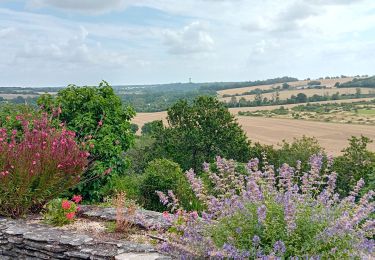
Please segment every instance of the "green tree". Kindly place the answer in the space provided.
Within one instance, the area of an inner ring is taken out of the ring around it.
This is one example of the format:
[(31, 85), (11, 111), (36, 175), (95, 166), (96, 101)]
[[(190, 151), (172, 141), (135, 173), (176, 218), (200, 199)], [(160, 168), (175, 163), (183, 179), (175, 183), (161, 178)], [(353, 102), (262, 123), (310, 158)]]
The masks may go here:
[(349, 194), (349, 192), (361, 178), (365, 181), (366, 188), (363, 190), (367, 191), (371, 189), (374, 190), (375, 188), (375, 153), (368, 150), (367, 148), (368, 144), (372, 142), (368, 137), (362, 136), (358, 137), (352, 136), (349, 140), (349, 146), (342, 151), (344, 154), (338, 157), (334, 160), (334, 170), (340, 174), (337, 177), (337, 184), (339, 193), (344, 196)]
[(141, 129), (142, 133), (142, 135), (152, 135), (158, 132), (163, 129), (163, 124), (162, 120), (153, 120), (155, 121), (145, 123), (142, 127)]
[(307, 98), (306, 94), (302, 93), (298, 93), (296, 97), (297, 103), (306, 103), (308, 99)]
[(130, 126), (131, 131), (135, 134), (136, 134), (139, 129), (139, 126), (136, 124), (132, 123)]
[(90, 158), (91, 163), (88, 171), (85, 172), (83, 184), (77, 187), (77, 192), (81, 193), (87, 200), (100, 200), (102, 195), (101, 192), (101, 187), (106, 184), (112, 175), (122, 175), (127, 167), (127, 162), (124, 156), (124, 152), (133, 144), (134, 135), (131, 129), (130, 119), (136, 114), (132, 108), (123, 106), (118, 96), (116, 96), (112, 88), (107, 82), (103, 81), (96, 87), (79, 87), (74, 85), (70, 85), (66, 88), (59, 91), (56, 97), (42, 95), (38, 101), (38, 105), (44, 108), (46, 111), (54, 113), (61, 109), (58, 119), (66, 124), (69, 129), (77, 132), (77, 138), (91, 148), (90, 153)]
[(188, 104), (186, 100), (180, 100), (168, 110), (168, 121), (169, 127), (164, 128), (160, 133), (155, 136), (156, 140), (154, 150), (157, 155), (169, 158), (178, 163), (186, 170), (192, 167), (196, 170), (200, 170), (203, 162), (208, 162), (214, 160), (217, 155), (228, 158), (232, 158), (244, 162), (250, 158), (250, 144), (244, 132), (226, 106), (213, 97), (202, 96), (194, 100), (192, 104)]

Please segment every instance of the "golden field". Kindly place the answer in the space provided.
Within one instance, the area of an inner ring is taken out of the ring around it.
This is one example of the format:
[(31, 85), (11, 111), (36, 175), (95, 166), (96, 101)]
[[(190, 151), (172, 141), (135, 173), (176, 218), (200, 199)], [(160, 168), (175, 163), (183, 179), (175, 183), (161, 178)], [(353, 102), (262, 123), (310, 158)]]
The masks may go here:
[[(276, 84), (253, 86), (241, 88), (235, 88), (231, 89), (223, 90), (217, 92), (219, 96), (222, 96), (226, 94), (231, 95), (241, 95), (242, 93), (250, 91), (258, 88), (259, 89), (263, 90), (270, 89), (274, 87), (280, 86), (283, 84), (281, 83), (276, 83)], [(329, 79), (317, 80), (319, 81), (328, 88), (333, 88), (336, 82), (343, 83), (347, 82), (352, 80), (354, 78), (340, 78), (338, 79)], [(302, 81), (290, 82), (288, 84), (293, 87), (306, 86), (309, 81), (305, 80), (300, 80)]]
[[(280, 144), (283, 139), (290, 141), (303, 135), (310, 136), (315, 136), (319, 142), (326, 150), (329, 154), (338, 155), (342, 149), (347, 146), (347, 139), (353, 135), (357, 136), (361, 134), (375, 140), (375, 126), (350, 124), (330, 123), (288, 119), (266, 118), (259, 117), (237, 116), (238, 111), (253, 111), (266, 108), (267, 107), (256, 107), (252, 108), (233, 108), (229, 110), (236, 115), (238, 121), (250, 139), (254, 142), (259, 142), (263, 144), (274, 145)], [(167, 112), (157, 112), (153, 113), (138, 113), (132, 122), (136, 124), (141, 128), (144, 123), (156, 120), (162, 120), (166, 123)], [(373, 143), (368, 147), (375, 152), (375, 143)], [(280, 106), (274, 106), (268, 109), (278, 108)], [(349, 100), (343, 100), (340, 102), (348, 102)], [(358, 99), (357, 101), (364, 99)], [(355, 100), (350, 100), (352, 102)]]

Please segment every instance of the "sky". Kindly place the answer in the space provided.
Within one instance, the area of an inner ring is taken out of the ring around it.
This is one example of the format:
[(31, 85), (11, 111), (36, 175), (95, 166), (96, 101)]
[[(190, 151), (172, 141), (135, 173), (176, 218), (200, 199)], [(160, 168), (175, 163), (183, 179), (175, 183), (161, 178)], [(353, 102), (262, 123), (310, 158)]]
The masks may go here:
[(114, 85), (127, 84), (148, 84), (178, 82), (186, 82), (191, 78), (193, 82), (240, 81), (264, 79), (285, 76), (293, 76), (301, 79), (325, 76), (374, 74), (375, 62), (375, 0), (369, 0), (11, 0), (0, 0), (0, 86), (64, 86), (69, 84), (96, 85), (103, 79)]

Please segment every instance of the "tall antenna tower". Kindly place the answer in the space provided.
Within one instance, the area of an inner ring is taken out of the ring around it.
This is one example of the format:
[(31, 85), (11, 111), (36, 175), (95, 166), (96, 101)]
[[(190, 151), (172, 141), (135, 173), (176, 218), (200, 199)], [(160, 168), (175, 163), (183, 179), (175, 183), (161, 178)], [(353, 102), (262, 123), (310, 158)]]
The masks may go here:
[(189, 77), (189, 78), (189, 82), (191, 85), (192, 81), (191, 77)]

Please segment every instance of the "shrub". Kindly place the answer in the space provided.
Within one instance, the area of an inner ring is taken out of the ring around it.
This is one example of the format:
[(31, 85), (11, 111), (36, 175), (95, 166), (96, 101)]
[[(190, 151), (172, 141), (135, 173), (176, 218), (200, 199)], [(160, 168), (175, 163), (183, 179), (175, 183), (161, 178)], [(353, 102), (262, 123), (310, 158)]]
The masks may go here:
[(72, 200), (62, 199), (60, 198), (52, 200), (46, 205), (45, 213), (43, 214), (44, 220), (47, 223), (56, 226), (61, 226), (72, 223), (75, 219), (76, 214), (79, 210), (78, 204), (82, 198), (81, 196), (74, 196)]
[[(76, 192), (81, 194), (86, 200), (97, 201), (101, 199), (103, 195), (101, 189), (110, 179), (114, 175), (120, 175), (124, 173), (128, 165), (127, 161), (124, 156), (124, 152), (132, 145), (134, 137), (131, 127), (130, 119), (136, 114), (132, 108), (123, 106), (120, 99), (114, 92), (112, 88), (107, 82), (103, 81), (98, 86), (92, 87), (78, 87), (74, 85), (70, 85), (66, 88), (59, 91), (56, 97), (45, 95), (41, 96), (37, 103), (45, 110), (53, 114), (61, 111), (57, 116), (60, 121), (65, 123), (68, 129), (76, 132), (79, 140), (87, 145), (91, 146), (90, 153), (90, 169), (82, 176), (86, 179), (92, 179), (96, 176), (102, 175), (102, 177), (83, 184), (78, 186)], [(103, 175), (105, 171), (112, 173)]]
[(183, 206), (190, 209), (196, 207), (193, 194), (188, 184), (187, 180), (178, 164), (166, 159), (156, 159), (150, 162), (144, 173), (143, 180), (140, 186), (140, 193), (142, 197), (143, 202), (143, 206), (147, 209), (151, 210), (162, 211), (166, 210), (166, 207), (160, 204), (156, 191), (166, 192), (166, 193), (170, 190), (174, 190), (178, 196)]
[(134, 200), (141, 204), (142, 204), (142, 198), (140, 194), (140, 183), (142, 183), (143, 177), (141, 174), (127, 174), (129, 175), (118, 176), (114, 176), (107, 184), (102, 190), (105, 197), (110, 197), (115, 195), (120, 192), (124, 192), (126, 195), (128, 199)]
[(20, 122), (22, 126), (21, 132), (14, 130), (9, 133), (4, 128), (0, 128), (0, 215), (14, 217), (18, 217), (30, 212), (38, 212), (46, 202), (57, 197), (79, 183), (81, 174), (86, 166), (88, 153), (80, 149), (75, 140), (75, 133), (64, 128), (60, 130), (52, 127), (46, 115), (29, 121), (21, 115), (16, 117)]
[[(207, 210), (203, 211), (200, 218), (196, 212), (188, 212), (182, 209), (177, 210), (174, 215), (164, 214), (166, 219), (172, 224), (168, 241), (161, 246), (163, 250), (190, 258), (249, 259), (353, 259), (372, 254), (374, 245), (374, 220), (370, 218), (370, 214), (374, 211), (373, 190), (357, 201), (358, 194), (364, 183), (361, 179), (349, 196), (341, 200), (335, 192), (336, 173), (320, 173), (323, 162), (320, 154), (311, 157), (309, 162), (310, 170), (302, 175), (301, 185), (295, 178), (300, 168), (293, 168), (285, 164), (279, 169), (277, 175), (271, 166), (265, 167), (261, 172), (258, 168), (258, 160), (251, 160), (247, 167), (248, 175), (243, 175), (236, 172), (233, 161), (227, 161), (219, 157), (216, 162), (217, 173), (209, 170), (213, 167), (204, 166), (216, 190), (211, 194), (206, 191), (201, 179), (196, 177), (194, 171), (188, 171), (186, 174), (197, 197), (207, 206)], [(174, 204), (167, 195), (161, 194), (161, 201), (165, 204)]]

